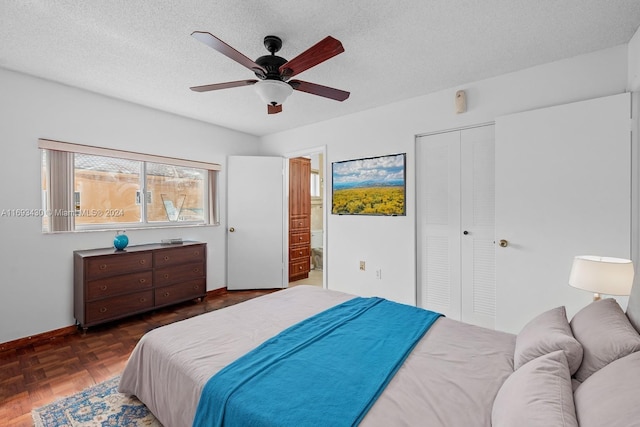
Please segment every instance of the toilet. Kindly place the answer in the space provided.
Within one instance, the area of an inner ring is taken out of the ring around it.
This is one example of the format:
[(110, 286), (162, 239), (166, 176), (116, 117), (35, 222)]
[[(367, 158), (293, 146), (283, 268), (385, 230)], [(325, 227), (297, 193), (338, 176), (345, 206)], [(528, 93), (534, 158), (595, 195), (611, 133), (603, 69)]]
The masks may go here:
[(314, 269), (321, 270), (323, 269), (323, 230), (311, 230), (311, 260)]

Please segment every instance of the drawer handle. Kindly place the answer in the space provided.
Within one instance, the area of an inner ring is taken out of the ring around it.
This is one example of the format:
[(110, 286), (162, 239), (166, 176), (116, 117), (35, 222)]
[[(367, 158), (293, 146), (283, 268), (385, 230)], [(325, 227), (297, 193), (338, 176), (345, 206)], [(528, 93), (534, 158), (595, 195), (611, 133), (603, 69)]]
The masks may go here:
[(100, 270), (105, 270), (107, 267), (107, 265), (105, 264), (101, 264), (99, 267)]
[(171, 294), (168, 292), (164, 292), (163, 295), (165, 297), (167, 297)]
[(199, 251), (194, 251), (193, 255), (194, 254), (196, 256), (200, 255)]
[(301, 251), (300, 250), (299, 255), (303, 255), (303, 251)]
[(138, 300), (142, 303), (144, 303), (146, 300), (146, 298), (142, 297)]
[(108, 285), (104, 285), (99, 288), (103, 291), (106, 291), (108, 287), (106, 286)]
[(193, 286), (194, 291), (195, 290), (198, 290), (199, 288), (199, 284), (198, 286), (197, 284)]
[(99, 309), (100, 313), (105, 313), (107, 312), (107, 308), (106, 307), (102, 307)]
[(303, 224), (304, 223), (300, 222), (299, 225), (302, 226)]
[(169, 260), (169, 256), (164, 255), (166, 256), (163, 257), (164, 261), (168, 261)]
[(302, 241), (303, 239), (303, 237), (299, 237), (299, 240)]
[(193, 271), (195, 273), (197, 273), (201, 270), (198, 268), (194, 268)]
[(170, 278), (169, 277), (169, 274), (167, 273), (166, 273), (162, 276), (166, 279)]
[(142, 265), (144, 265), (146, 262), (146, 260), (144, 259), (142, 259), (138, 262)]
[(139, 283), (143, 284), (144, 283), (146, 282), (146, 279), (142, 278), (140, 280), (139, 278)]
[(303, 270), (303, 267), (301, 266), (299, 266), (299, 270)]

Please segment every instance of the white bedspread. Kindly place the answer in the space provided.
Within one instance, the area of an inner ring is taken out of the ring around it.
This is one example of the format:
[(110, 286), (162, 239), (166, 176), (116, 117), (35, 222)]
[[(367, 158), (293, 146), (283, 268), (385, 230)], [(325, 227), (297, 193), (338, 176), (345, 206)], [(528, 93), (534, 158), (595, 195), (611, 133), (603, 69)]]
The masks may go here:
[[(191, 427), (201, 391), (208, 379), (223, 367), (289, 326), (354, 296), (309, 286), (297, 286), (156, 329), (145, 335), (136, 346), (122, 375), (119, 392), (138, 396), (166, 427)], [(363, 426), (413, 426), (418, 425), (463, 427), (490, 426), (491, 406), (496, 393), (508, 375), (512, 374), (515, 336), (466, 324), (441, 317), (421, 340), (362, 422)]]

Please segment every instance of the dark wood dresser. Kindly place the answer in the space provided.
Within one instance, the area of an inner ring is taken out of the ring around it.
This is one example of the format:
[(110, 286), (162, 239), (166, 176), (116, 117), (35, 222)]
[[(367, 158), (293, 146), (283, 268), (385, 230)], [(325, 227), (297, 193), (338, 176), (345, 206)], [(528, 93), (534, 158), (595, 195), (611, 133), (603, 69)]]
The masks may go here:
[(206, 244), (199, 242), (186, 242), (175, 245), (166, 245), (154, 244), (131, 246), (122, 251), (118, 251), (113, 248), (74, 251), (74, 315), (77, 322), (83, 329), (106, 322), (165, 306), (192, 299), (202, 299), (206, 294)]

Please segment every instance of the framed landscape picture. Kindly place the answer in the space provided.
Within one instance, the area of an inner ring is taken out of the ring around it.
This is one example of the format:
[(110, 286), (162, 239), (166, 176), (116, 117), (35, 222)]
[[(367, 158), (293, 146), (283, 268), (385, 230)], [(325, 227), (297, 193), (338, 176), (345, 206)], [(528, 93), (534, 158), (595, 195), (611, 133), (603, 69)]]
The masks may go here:
[(363, 215), (402, 216), (406, 215), (406, 206), (405, 202), (406, 190), (405, 180), (406, 174), (406, 153), (342, 161), (332, 163), (332, 214), (345, 215)]

